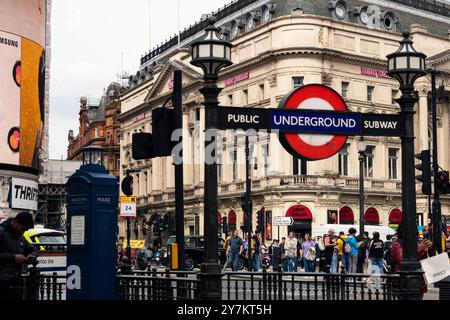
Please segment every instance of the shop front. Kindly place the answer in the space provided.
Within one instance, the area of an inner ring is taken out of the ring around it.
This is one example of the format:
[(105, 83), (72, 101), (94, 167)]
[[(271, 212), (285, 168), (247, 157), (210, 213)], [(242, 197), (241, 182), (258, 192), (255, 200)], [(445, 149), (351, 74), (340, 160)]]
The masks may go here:
[(354, 223), (354, 215), (353, 211), (350, 207), (346, 206), (343, 207), (339, 209), (339, 224), (353, 225)]
[(237, 219), (236, 214), (234, 210), (230, 210), (229, 214), (228, 215), (228, 224), (229, 232), (234, 232), (235, 229), (236, 231), (236, 223)]
[(295, 205), (290, 207), (287, 211), (285, 217), (293, 217), (293, 224), (290, 226), (288, 226), (288, 233), (292, 231), (294, 232), (296, 238), (301, 238), (307, 233), (311, 234), (312, 226), (312, 220), (313, 218), (311, 210), (307, 207), (303, 205)]
[(364, 218), (364, 223), (367, 225), (379, 225), (379, 214), (377, 210), (375, 208), (371, 207), (365, 211)]
[(399, 209), (393, 209), (389, 214), (389, 227), (390, 227), (395, 230), (397, 229), (402, 220), (402, 211)]

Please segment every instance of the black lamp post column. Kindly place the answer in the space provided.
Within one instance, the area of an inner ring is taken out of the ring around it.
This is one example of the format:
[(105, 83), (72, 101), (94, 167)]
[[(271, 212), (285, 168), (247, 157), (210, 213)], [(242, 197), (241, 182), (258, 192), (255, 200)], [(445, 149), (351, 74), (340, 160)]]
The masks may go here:
[(414, 155), (414, 136), (413, 117), (414, 113), (413, 108), (418, 99), (412, 86), (400, 86), (402, 94), (401, 98), (397, 100), (401, 107), (401, 111), (403, 134), (401, 138), (402, 154), (402, 208), (404, 213), (402, 222), (404, 230), (403, 244), (404, 258), (400, 265), (400, 299), (405, 300), (420, 300), (422, 295), (420, 287), (423, 277), (420, 263), (417, 258), (417, 238), (418, 234), (416, 220), (416, 199)]
[[(214, 161), (210, 164), (206, 159), (204, 172), (205, 176), (204, 207), (204, 236), (205, 242), (204, 261), (201, 266), (200, 281), (201, 287), (200, 298), (207, 300), (216, 300), (221, 299), (221, 267), (218, 258), (218, 226), (217, 222), (218, 200), (217, 166), (216, 159), (217, 135), (215, 134), (211, 142), (205, 140), (205, 150), (213, 150), (211, 155)], [(211, 77), (207, 79), (205, 77), (206, 85), (199, 91), (204, 95), (205, 101), (205, 130), (216, 130), (218, 121), (217, 117), (218, 95), (222, 89), (216, 86), (217, 77)], [(205, 153), (205, 157), (211, 156)]]
[(219, 71), (224, 67), (231, 65), (231, 44), (221, 39), (220, 40), (219, 29), (214, 26), (216, 19), (213, 17), (209, 17), (209, 25), (205, 30), (205, 35), (200, 39), (192, 44), (192, 57), (191, 64), (202, 69), (204, 74), (205, 85), (200, 91), (203, 95), (205, 99), (205, 123), (206, 135), (213, 136), (211, 142), (205, 139), (205, 165), (204, 218), (204, 237), (205, 241), (204, 260), (201, 266), (201, 271), (199, 275), (200, 283), (200, 299), (211, 300), (221, 299), (221, 267), (218, 258), (218, 229), (217, 216), (218, 208), (217, 163), (217, 152), (218, 96), (221, 90), (216, 84), (217, 83)]
[(403, 38), (397, 51), (387, 56), (388, 60), (388, 75), (398, 80), (400, 84), (401, 98), (397, 99), (401, 109), (401, 122), (402, 134), (401, 138), (402, 154), (402, 208), (404, 213), (400, 228), (401, 226), (402, 231), (399, 235), (403, 242), (403, 256), (404, 260), (400, 263), (400, 300), (422, 300), (421, 283), (423, 280), (423, 274), (420, 263), (417, 259), (417, 237), (418, 235), (416, 221), (417, 216), (416, 207), (415, 169), (414, 160), (414, 125), (413, 118), (414, 112), (413, 108), (418, 99), (417, 95), (414, 90), (414, 82), (420, 77), (426, 75), (425, 66), (425, 62), (426, 56), (422, 53), (416, 51), (413, 47), (409, 32), (403, 32)]

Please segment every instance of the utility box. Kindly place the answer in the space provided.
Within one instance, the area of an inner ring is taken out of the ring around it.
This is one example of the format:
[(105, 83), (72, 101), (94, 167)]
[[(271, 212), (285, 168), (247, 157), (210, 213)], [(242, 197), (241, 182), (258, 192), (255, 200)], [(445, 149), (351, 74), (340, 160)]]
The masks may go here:
[(66, 186), (67, 192), (67, 300), (115, 300), (115, 284), (117, 253), (117, 234), (118, 182), (117, 178), (111, 175), (102, 164), (103, 154), (103, 149), (96, 147), (88, 147), (83, 149), (83, 165), (69, 179)]

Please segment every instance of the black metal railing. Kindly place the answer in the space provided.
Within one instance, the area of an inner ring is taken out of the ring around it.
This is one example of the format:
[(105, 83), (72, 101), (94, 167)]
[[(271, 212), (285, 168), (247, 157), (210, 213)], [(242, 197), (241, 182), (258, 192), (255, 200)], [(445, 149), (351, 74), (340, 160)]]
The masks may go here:
[[(255, 300), (365, 300), (397, 300), (400, 283), (399, 275), (394, 274), (384, 275), (356, 274), (303, 273), (295, 272), (269, 272), (265, 270), (261, 272), (226, 272), (222, 274), (222, 299), (246, 301)], [(142, 300), (146, 301), (177, 300), (198, 300), (200, 286), (197, 272), (174, 271), (153, 269), (149, 271), (132, 271), (127, 274), (119, 273), (116, 277), (116, 300)], [(22, 277), (23, 300), (66, 300), (66, 277), (55, 273), (51, 275), (42, 275), (34, 268), (29, 273)]]
[(198, 298), (198, 285), (197, 272), (168, 271), (158, 271), (154, 269), (151, 271), (132, 271), (131, 274), (118, 274), (116, 277), (116, 294), (118, 300), (194, 300)]
[(268, 272), (264, 269), (263, 272), (242, 272), (236, 273), (230, 272), (226, 272), (223, 277), (222, 286), (223, 291), (222, 298), (225, 300), (396, 300), (399, 286), (399, 275), (340, 274), (317, 273), (273, 272)]
[(66, 300), (66, 275), (59, 275), (55, 272), (50, 275), (46, 274), (40, 274), (40, 272), (33, 267), (28, 274), (24, 274), (21, 279), (21, 283), (22, 297), (23, 300)]

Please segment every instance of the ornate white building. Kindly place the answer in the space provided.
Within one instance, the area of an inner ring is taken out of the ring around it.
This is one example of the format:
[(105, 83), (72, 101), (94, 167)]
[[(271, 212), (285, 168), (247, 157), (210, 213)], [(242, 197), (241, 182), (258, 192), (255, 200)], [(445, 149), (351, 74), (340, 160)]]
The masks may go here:
[[(232, 59), (234, 64), (221, 72), (218, 85), (223, 89), (220, 95), (221, 106), (275, 108), (283, 97), (293, 89), (304, 84), (318, 83), (330, 86), (342, 95), (351, 111), (366, 113), (393, 114), (401, 110), (394, 100), (400, 96), (398, 82), (386, 76), (386, 55), (396, 51), (402, 38), (400, 30), (410, 27), (415, 48), (428, 56), (428, 67), (450, 71), (450, 9), (442, 4), (424, 6), (425, 1), (414, 1), (414, 6), (406, 5), (409, 1), (286, 1), (266, 0), (254, 1), (240, 0), (214, 13), (223, 36), (233, 44)], [(204, 114), (203, 97), (198, 91), (202, 86), (202, 71), (190, 65), (189, 44), (202, 35), (207, 22), (203, 20), (181, 34), (181, 49), (177, 49), (177, 38), (172, 39), (143, 57), (140, 71), (130, 78), (130, 89), (121, 96), (122, 110), (118, 117), (121, 124), (121, 180), (127, 169), (139, 169), (140, 173), (134, 173), (134, 189), (139, 203), (136, 224), (137, 237), (142, 238), (141, 227), (164, 214), (174, 215), (174, 170), (171, 157), (134, 161), (131, 154), (132, 133), (151, 132), (151, 110), (162, 105), (171, 95), (173, 84), (172, 71), (179, 68), (183, 73), (183, 127), (189, 132), (183, 137), (184, 153), (185, 234), (203, 233), (203, 203), (204, 179), (203, 156)], [(292, 215), (295, 220), (293, 228), (297, 233), (305, 233), (315, 223), (357, 223), (359, 216), (359, 167), (356, 137), (349, 137), (345, 146), (337, 155), (325, 160), (309, 162), (293, 158), (280, 144), (277, 135), (260, 133), (254, 145), (259, 152), (255, 153), (257, 168), (252, 170), (253, 213), (263, 208), (269, 225), (274, 217)], [(401, 160), (400, 139), (395, 137), (366, 137), (368, 155), (364, 180), (366, 223), (385, 225), (397, 224), (401, 210)], [(219, 215), (238, 229), (244, 224), (240, 197), (245, 191), (244, 140), (225, 135), (219, 170)], [(415, 122), (415, 152), (430, 148), (431, 116), (428, 104), (431, 78), (423, 77), (416, 84), (420, 99), (416, 107)], [(446, 93), (438, 105), (438, 135), (439, 165), (447, 171), (450, 167), (450, 143), (449, 78), (442, 78)], [(419, 225), (426, 225), (429, 211), (427, 198), (417, 184), (417, 216)], [(287, 235), (288, 227), (271, 227), (266, 232), (266, 238), (279, 238)], [(442, 198), (442, 214), (448, 217), (450, 213), (450, 202), (447, 196)], [(126, 234), (123, 222), (119, 233)], [(252, 214), (255, 227), (257, 214)]]

